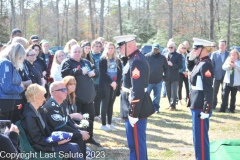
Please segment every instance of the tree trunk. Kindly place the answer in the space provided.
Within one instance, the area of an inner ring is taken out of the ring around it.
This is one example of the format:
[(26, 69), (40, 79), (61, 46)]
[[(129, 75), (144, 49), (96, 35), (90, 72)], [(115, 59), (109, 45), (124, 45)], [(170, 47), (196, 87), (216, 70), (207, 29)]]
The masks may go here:
[(79, 36), (78, 38), (78, 0), (75, 0), (75, 17), (74, 30), (74, 35), (73, 36), (75, 40), (78, 40)]
[(42, 29), (43, 28), (42, 24), (42, 20), (43, 6), (42, 0), (40, 0), (40, 11), (38, 21), (38, 25), (39, 23), (38, 28), (38, 36), (41, 38), (43, 38), (43, 34)]
[(68, 21), (69, 21), (68, 17), (69, 11), (69, 0), (67, 2), (67, 4), (65, 9), (66, 13), (66, 18), (65, 16), (66, 20), (66, 27), (65, 29), (66, 41), (70, 40), (69, 39), (68, 26)]
[(104, 0), (101, 0), (101, 4), (100, 15), (100, 23), (99, 36), (102, 37), (103, 37), (103, 33), (104, 29), (103, 31), (104, 25)]
[(11, 20), (11, 29), (12, 29), (16, 28), (15, 23), (16, 22), (15, 19), (15, 8), (14, 3), (15, 5), (14, 0), (11, 0), (11, 11), (12, 15)]
[(119, 15), (118, 13), (119, 19), (120, 33), (121, 36), (122, 34), (122, 25), (121, 12), (121, 0), (118, 0), (118, 7)]
[(168, 33), (168, 37), (169, 39), (172, 38), (172, 30), (173, 26), (172, 28), (173, 24), (173, 0), (168, 0), (169, 10), (169, 24)]
[(56, 30), (57, 34), (56, 32), (57, 38), (57, 46), (60, 45), (60, 36), (59, 32), (60, 34), (59, 25), (59, 0), (57, 0), (56, 3), (56, 18), (57, 16), (56, 23)]
[(213, 38), (214, 34), (214, 7), (213, 0), (210, 0), (210, 30), (209, 39), (211, 40), (215, 39)]
[(89, 0), (89, 4), (90, 18), (91, 30), (92, 40), (95, 39), (94, 25), (93, 18), (93, 12), (92, 7), (91, 0)]
[(231, 4), (231, 0), (229, 0), (229, 6), (228, 10), (229, 8), (228, 21), (228, 26), (227, 39), (227, 45), (229, 48), (230, 44), (230, 31), (231, 17), (231, 9), (232, 11)]
[(130, 20), (130, 16), (131, 6), (130, 0), (128, 0), (128, 12), (127, 10), (128, 14), (127, 13), (128, 17), (127, 15), (128, 19), (129, 20)]

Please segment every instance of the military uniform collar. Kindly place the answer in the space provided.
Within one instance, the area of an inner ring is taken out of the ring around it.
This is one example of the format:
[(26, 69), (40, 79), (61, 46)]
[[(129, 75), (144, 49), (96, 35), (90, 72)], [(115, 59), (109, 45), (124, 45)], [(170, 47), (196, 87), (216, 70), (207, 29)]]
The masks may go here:
[(136, 50), (128, 56), (129, 59), (133, 59), (132, 58), (140, 53), (140, 51), (138, 49)]

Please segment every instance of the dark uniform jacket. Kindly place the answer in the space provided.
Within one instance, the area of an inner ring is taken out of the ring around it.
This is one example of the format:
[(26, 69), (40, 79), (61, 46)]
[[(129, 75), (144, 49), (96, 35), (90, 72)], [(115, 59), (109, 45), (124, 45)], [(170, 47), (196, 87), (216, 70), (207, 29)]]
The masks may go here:
[(182, 55), (178, 53), (175, 50), (173, 53), (169, 53), (167, 59), (172, 62), (172, 66), (169, 66), (168, 64), (168, 71), (166, 77), (167, 75), (167, 80), (170, 81), (178, 81), (179, 79), (179, 69), (183, 68), (182, 67)]
[[(99, 86), (101, 93), (101, 97), (103, 98), (105, 96), (103, 95), (102, 94), (104, 94), (103, 84), (106, 83), (110, 85), (114, 81), (107, 73), (108, 66), (107, 65), (107, 60), (105, 59), (100, 59), (99, 64), (100, 79), (99, 82), (100, 85)], [(117, 65), (117, 76), (115, 82), (116, 80), (117, 85), (116, 92), (119, 97), (121, 87), (122, 73), (122, 65), (120, 60), (119, 59), (116, 61)]]
[[(94, 101), (96, 94), (95, 90), (95, 86), (92, 78), (89, 77), (88, 74), (83, 75), (82, 73), (82, 69), (83, 67), (87, 67), (89, 71), (93, 70), (94, 69), (90, 62), (89, 61), (85, 59), (81, 59), (80, 62), (78, 62), (72, 59), (68, 59), (63, 63), (62, 70), (62, 77), (68, 76), (69, 75), (74, 76), (77, 82), (76, 91), (76, 99), (82, 103), (84, 104), (88, 104)], [(94, 70), (95, 74), (95, 76), (96, 78), (99, 74), (98, 70)]]
[(210, 103), (211, 105), (213, 94), (213, 90), (212, 86), (213, 82), (213, 78), (214, 74), (213, 73), (213, 69), (211, 63), (211, 61), (208, 56), (201, 58), (200, 60), (196, 65), (193, 70), (190, 79), (190, 81), (192, 85), (192, 90), (190, 94), (190, 101), (191, 105), (190, 108), (193, 109), (199, 109), (204, 111), (202, 112), (209, 112), (211, 108)]
[[(149, 64), (150, 68), (150, 76), (149, 83), (152, 84), (157, 84), (161, 81), (163, 80), (163, 72), (165, 76), (166, 75), (168, 67), (168, 65), (165, 57), (159, 53), (159, 54), (156, 55), (152, 52), (149, 53), (145, 55)], [(165, 77), (164, 80), (166, 80)]]
[(73, 134), (72, 140), (75, 140), (79, 138), (79, 135), (81, 138), (81, 134), (80, 132), (74, 125), (70, 120), (68, 115), (66, 115), (64, 110), (62, 106), (61, 105), (59, 106), (55, 100), (51, 97), (43, 106), (44, 110), (44, 113), (46, 120), (51, 132), (56, 131), (62, 131), (74, 133)]
[[(24, 108), (24, 110), (21, 119), (21, 125), (25, 132), (29, 142), (35, 150), (40, 151), (52, 151), (54, 150), (53, 147), (54, 146), (58, 145), (58, 143), (49, 143), (45, 142), (46, 138), (50, 136), (51, 134), (45, 119), (43, 115), (42, 118), (43, 119), (45, 123), (45, 127), (44, 129), (39, 118), (34, 111), (29, 105), (31, 104), (27, 103)], [(41, 113), (42, 108), (39, 108), (39, 112)]]
[[(122, 118), (128, 118), (128, 114), (132, 117), (139, 118), (145, 118), (151, 115), (154, 110), (153, 108), (149, 108), (152, 104), (151, 98), (150, 98), (148, 93), (145, 92), (145, 88), (148, 86), (149, 80), (149, 65), (144, 55), (138, 50), (135, 50), (129, 57), (128, 63), (125, 66), (123, 70), (123, 87), (127, 88), (132, 90), (128, 92), (122, 90), (121, 95), (121, 107), (120, 114)], [(130, 95), (130, 103), (129, 100), (129, 93)]]
[(1, 159), (8, 160), (17, 160), (17, 158), (13, 157), (15, 158), (6, 158), (6, 156), (6, 154), (11, 153), (17, 154), (18, 153), (17, 149), (18, 145), (18, 134), (16, 132), (12, 131), (11, 131), (9, 132), (8, 132), (4, 134), (0, 134), (0, 140), (1, 144), (0, 147), (0, 151), (2, 151), (1, 156), (5, 158), (3, 158)]

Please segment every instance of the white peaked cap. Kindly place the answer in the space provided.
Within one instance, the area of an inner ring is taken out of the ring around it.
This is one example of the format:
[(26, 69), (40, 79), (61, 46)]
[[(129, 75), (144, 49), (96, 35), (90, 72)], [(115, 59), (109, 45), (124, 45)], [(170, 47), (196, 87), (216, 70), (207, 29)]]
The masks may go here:
[(113, 38), (119, 46), (123, 45), (124, 43), (129, 42), (135, 39), (136, 35), (124, 35), (120, 36), (116, 36), (114, 37)]
[(212, 42), (207, 40), (197, 38), (193, 38), (194, 43), (193, 44), (193, 49), (194, 47), (194, 46), (198, 46), (209, 47), (211, 46)]

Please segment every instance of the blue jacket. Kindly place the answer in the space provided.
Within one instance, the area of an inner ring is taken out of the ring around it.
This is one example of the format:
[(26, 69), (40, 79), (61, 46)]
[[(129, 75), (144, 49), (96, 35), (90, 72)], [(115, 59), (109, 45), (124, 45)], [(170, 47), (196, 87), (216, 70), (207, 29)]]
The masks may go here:
[[(182, 56), (182, 68), (180, 69), (179, 70), (180, 73), (182, 73), (186, 71), (186, 64), (185, 63), (186, 59), (186, 55)], [(181, 55), (181, 54), (180, 53), (180, 55)]]
[(224, 62), (222, 62), (221, 55), (220, 51), (218, 50), (212, 54), (211, 59), (213, 69), (214, 73), (214, 77), (216, 80), (220, 80), (224, 77), (225, 73), (225, 72), (222, 68), (222, 66), (226, 60), (229, 55), (229, 53), (230, 52), (226, 51), (225, 52)]
[(22, 80), (21, 77), (16, 69), (11, 62), (7, 59), (1, 59), (0, 62), (0, 99), (19, 99), (21, 98), (19, 94), (23, 92), (23, 88), (20, 85)]

